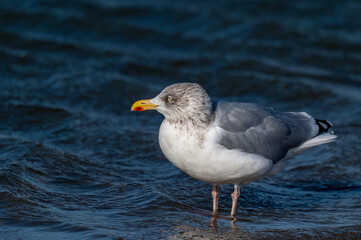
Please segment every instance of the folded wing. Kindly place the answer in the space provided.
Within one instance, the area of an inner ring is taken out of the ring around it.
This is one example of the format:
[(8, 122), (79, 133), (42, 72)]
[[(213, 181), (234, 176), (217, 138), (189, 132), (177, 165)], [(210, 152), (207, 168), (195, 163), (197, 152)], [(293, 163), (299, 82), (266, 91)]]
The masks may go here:
[(238, 149), (244, 152), (258, 154), (271, 160), (275, 163), (285, 157), (289, 150), (300, 146), (310, 140), (314, 139), (320, 134), (328, 134), (328, 129), (332, 124), (320, 124), (319, 119), (317, 121), (305, 112), (277, 112), (269, 108), (264, 107), (260, 105), (251, 103), (225, 102), (217, 102), (215, 105), (215, 123), (219, 130), (219, 144), (229, 149)]

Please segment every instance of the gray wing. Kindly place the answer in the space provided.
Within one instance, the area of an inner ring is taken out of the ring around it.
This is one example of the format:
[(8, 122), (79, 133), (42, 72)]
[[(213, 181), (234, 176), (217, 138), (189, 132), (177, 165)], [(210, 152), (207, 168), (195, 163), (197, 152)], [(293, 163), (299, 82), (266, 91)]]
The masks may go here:
[(229, 149), (239, 149), (245, 152), (258, 154), (272, 160), (274, 163), (282, 159), (287, 153), (291, 149), (314, 137), (318, 134), (318, 128), (314, 119), (306, 113), (302, 112), (298, 113), (288, 112), (276, 112), (271, 109), (255, 104), (249, 103), (227, 102), (217, 102), (215, 105), (215, 122), (216, 126), (220, 127), (222, 133), (219, 140), (219, 144)]

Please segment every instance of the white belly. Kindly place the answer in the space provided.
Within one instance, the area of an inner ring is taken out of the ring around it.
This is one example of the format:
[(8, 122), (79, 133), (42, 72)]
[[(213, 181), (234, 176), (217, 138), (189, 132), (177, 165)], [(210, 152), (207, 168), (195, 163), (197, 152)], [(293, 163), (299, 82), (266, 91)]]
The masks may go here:
[(174, 165), (194, 178), (207, 182), (221, 184), (227, 183), (240, 184), (245, 184), (261, 178), (267, 176), (273, 165), (272, 161), (264, 158), (258, 155), (245, 153), (238, 150), (230, 150), (221, 146), (216, 143), (217, 135), (217, 129), (213, 128), (206, 132), (205, 139), (201, 145), (196, 133), (189, 133), (184, 129), (176, 128), (174, 124), (170, 124), (168, 121), (164, 120), (160, 128), (159, 135), (159, 143), (162, 151), (168, 160), (174, 164)]

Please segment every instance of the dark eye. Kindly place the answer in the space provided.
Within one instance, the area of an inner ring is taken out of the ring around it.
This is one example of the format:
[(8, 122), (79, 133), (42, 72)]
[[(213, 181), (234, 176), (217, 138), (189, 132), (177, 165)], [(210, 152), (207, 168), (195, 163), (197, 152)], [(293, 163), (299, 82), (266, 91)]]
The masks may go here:
[(167, 96), (167, 100), (168, 102), (172, 102), (173, 101), (173, 97), (171, 96)]

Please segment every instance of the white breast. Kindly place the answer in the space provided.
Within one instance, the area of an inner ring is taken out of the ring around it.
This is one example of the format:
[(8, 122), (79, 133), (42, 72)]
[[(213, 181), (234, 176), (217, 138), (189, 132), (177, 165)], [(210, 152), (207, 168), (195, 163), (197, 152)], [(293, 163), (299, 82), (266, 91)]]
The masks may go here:
[(191, 175), (192, 169), (199, 167), (200, 163), (199, 161), (193, 161), (198, 158), (200, 146), (197, 139), (195, 134), (189, 133), (183, 128), (177, 127), (173, 124), (170, 124), (168, 121), (164, 120), (160, 128), (159, 133), (159, 143), (162, 151), (168, 160), (174, 164), (174, 165), (187, 173)]
[(175, 124), (171, 124), (165, 119), (160, 127), (159, 136), (159, 143), (162, 151), (168, 160), (174, 164), (174, 165), (194, 178), (207, 182), (220, 184), (229, 183), (240, 184), (245, 184), (266, 176), (267, 176), (273, 165), (271, 160), (266, 159), (259, 155), (246, 153), (239, 150), (230, 150), (223, 147), (216, 143), (217, 142), (218, 132), (216, 127), (212, 127), (205, 132), (204, 141), (200, 144), (199, 134), (190, 128), (188, 131), (184, 128), (177, 127)]

